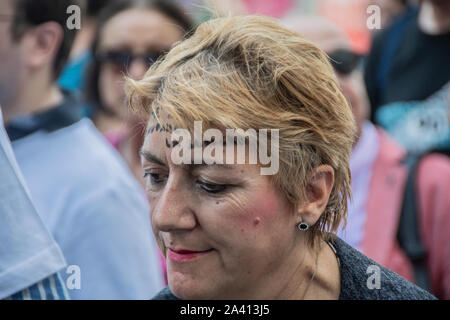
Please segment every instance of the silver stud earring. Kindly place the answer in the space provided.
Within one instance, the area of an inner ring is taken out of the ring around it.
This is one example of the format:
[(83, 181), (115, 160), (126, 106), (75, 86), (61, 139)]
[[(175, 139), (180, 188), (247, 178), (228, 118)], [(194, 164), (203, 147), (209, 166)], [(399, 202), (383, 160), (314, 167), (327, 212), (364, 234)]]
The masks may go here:
[(300, 222), (297, 226), (299, 230), (304, 231), (308, 230), (309, 228), (309, 224), (306, 222)]

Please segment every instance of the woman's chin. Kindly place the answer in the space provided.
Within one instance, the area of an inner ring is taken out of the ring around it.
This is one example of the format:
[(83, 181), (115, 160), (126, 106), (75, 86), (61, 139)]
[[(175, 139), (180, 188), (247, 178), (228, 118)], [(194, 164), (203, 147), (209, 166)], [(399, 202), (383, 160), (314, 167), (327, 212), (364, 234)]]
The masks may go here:
[(175, 296), (183, 300), (202, 300), (209, 299), (213, 296), (213, 287), (214, 283), (209, 284), (203, 279), (199, 280), (185, 277), (178, 275), (177, 276), (168, 278), (168, 282), (170, 289)]
[(173, 294), (180, 299), (185, 300), (207, 300), (209, 299), (208, 295), (205, 291), (200, 288), (196, 287), (195, 288), (186, 286), (181, 284), (179, 285), (176, 284), (172, 286), (169, 283), (169, 286)]

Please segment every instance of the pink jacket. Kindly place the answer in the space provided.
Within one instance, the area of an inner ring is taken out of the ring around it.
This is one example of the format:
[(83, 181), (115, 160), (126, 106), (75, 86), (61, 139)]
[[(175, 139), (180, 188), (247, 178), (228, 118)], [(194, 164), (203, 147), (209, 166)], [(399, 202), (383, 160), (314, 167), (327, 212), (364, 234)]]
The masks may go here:
[[(404, 155), (403, 149), (390, 139), (383, 130), (377, 128), (379, 139), (379, 152), (376, 159), (370, 184), (370, 192), (367, 205), (367, 218), (363, 242), (363, 252), (375, 261), (396, 272), (410, 281), (414, 280), (412, 266), (408, 258), (399, 246), (396, 239), (398, 225), (407, 175), (407, 169), (401, 164), (401, 160)], [(416, 186), (419, 197), (420, 219), (419, 217), (421, 235), (428, 252), (428, 268), (433, 294), (440, 299), (450, 299), (450, 160), (445, 155), (431, 154), (422, 159), (418, 168)]]

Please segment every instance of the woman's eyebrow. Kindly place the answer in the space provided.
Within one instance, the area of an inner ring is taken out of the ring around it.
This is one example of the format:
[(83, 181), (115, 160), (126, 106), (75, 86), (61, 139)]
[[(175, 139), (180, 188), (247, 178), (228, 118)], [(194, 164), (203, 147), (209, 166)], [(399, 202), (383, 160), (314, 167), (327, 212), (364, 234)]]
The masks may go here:
[(202, 169), (210, 167), (216, 167), (226, 169), (233, 169), (234, 167), (233, 165), (227, 164), (220, 164), (218, 163), (208, 164), (204, 162), (200, 163), (202, 164), (192, 164), (189, 166), (193, 169), (192, 170), (198, 169)]
[[(234, 168), (234, 166), (229, 164), (217, 164), (219, 163), (208, 164), (204, 162), (200, 163), (202, 164), (184, 164), (183, 166), (188, 170), (198, 170), (203, 169), (209, 167), (216, 167), (230, 170)], [(148, 161), (151, 162), (158, 164), (162, 166), (168, 166), (162, 160), (155, 155), (148, 151), (142, 150), (138, 153)]]
[(148, 161), (156, 163), (162, 166), (166, 166), (166, 164), (160, 159), (156, 156), (150, 152), (148, 151), (140, 150), (139, 154), (145, 158)]

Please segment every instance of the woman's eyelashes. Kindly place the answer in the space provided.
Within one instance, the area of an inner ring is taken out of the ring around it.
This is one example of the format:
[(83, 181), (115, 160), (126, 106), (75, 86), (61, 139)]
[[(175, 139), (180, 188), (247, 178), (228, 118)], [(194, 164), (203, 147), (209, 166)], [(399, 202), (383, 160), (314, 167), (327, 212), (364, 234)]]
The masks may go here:
[(204, 191), (211, 194), (217, 194), (225, 192), (230, 186), (231, 185), (223, 184), (219, 184), (208, 182), (204, 180), (198, 180), (196, 185)]
[(148, 183), (152, 186), (156, 186), (160, 185), (164, 182), (166, 178), (163, 174), (155, 172), (151, 172), (147, 171), (144, 174), (144, 179), (147, 179)]
[[(196, 187), (209, 194), (219, 194), (224, 192), (228, 190), (232, 186), (227, 184), (220, 184), (211, 182), (201, 178), (195, 178), (193, 177)], [(147, 181), (148, 185), (154, 189), (161, 187), (167, 179), (167, 175), (158, 172), (146, 171), (144, 174), (144, 178)]]

